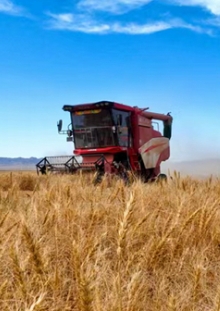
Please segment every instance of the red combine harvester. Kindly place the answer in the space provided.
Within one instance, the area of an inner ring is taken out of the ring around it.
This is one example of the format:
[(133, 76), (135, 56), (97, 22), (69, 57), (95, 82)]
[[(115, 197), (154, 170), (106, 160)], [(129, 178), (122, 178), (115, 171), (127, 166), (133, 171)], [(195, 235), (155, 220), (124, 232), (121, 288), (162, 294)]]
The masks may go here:
[[(170, 151), (169, 140), (171, 139), (172, 125), (173, 118), (168, 114), (161, 114), (148, 111), (148, 108), (142, 109), (108, 101), (102, 101), (97, 103), (77, 105), (64, 105), (63, 110), (70, 113), (71, 122), (66, 131), (62, 131), (62, 119), (57, 124), (59, 134), (68, 134), (67, 141), (71, 141), (75, 144), (74, 156), (68, 157), (47, 157), (43, 159), (36, 165), (38, 173), (46, 174), (47, 170), (52, 172), (59, 171), (73, 173), (79, 170), (93, 170), (97, 172), (95, 182), (99, 182), (104, 174), (115, 174), (127, 181), (129, 171), (138, 176), (145, 182), (166, 177), (164, 174), (160, 174), (160, 165), (162, 161), (166, 161), (170, 155)], [(160, 133), (157, 121), (163, 121), (163, 133)], [(156, 124), (157, 129), (154, 128)]]

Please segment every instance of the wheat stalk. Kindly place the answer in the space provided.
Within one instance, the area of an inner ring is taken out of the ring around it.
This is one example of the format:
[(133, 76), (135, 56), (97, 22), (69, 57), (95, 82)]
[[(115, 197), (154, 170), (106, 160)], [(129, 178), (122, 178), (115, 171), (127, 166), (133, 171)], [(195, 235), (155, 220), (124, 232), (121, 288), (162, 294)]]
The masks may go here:
[(40, 252), (39, 247), (36, 242), (34, 238), (32, 233), (25, 223), (23, 222), (22, 226), (22, 230), (23, 236), (26, 242), (27, 247), (29, 251), (30, 259), (30, 263), (33, 263), (33, 266), (36, 273), (40, 275), (44, 273), (44, 266), (42, 257)]
[[(19, 289), (21, 289), (22, 296), (24, 301), (27, 295), (27, 291), (25, 282), (24, 278), (24, 274), (20, 265), (20, 263), (17, 252), (16, 251), (13, 247), (11, 250), (12, 269), (15, 285), (19, 287)], [(16, 291), (16, 288), (15, 289)]]

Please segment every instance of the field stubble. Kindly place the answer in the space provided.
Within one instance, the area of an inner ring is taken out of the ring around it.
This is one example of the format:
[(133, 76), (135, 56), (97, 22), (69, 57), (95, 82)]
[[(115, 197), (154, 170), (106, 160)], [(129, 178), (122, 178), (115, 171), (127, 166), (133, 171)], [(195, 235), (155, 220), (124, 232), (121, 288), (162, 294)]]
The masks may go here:
[(109, 183), (106, 179), (99, 187), (92, 186), (92, 176), (36, 176), (32, 173), (1, 173), (0, 181), (0, 310), (10, 310), (41, 311), (45, 310), (108, 311), (200, 311), (220, 311), (220, 305), (220, 181), (212, 178), (202, 181), (179, 177), (176, 173), (167, 184), (142, 184), (137, 181), (127, 188), (119, 181)]

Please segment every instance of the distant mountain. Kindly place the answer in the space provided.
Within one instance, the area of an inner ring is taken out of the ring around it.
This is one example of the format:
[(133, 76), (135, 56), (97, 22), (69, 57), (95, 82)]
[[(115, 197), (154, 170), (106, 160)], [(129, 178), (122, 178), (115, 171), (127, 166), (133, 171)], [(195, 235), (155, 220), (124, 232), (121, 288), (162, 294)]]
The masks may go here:
[(40, 161), (40, 159), (35, 157), (26, 158), (20, 157), (14, 158), (0, 157), (0, 170), (17, 169), (22, 169), (20, 170), (27, 169), (35, 169), (35, 165)]

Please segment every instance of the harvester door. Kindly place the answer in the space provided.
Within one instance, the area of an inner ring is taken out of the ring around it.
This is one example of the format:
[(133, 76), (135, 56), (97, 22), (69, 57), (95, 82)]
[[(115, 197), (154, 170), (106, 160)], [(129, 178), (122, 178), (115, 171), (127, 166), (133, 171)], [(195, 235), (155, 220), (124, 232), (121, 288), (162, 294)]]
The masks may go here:
[(128, 128), (130, 117), (130, 112), (124, 111), (114, 110), (113, 112), (114, 118), (114, 122), (117, 127), (117, 131), (119, 146), (124, 147), (128, 147), (129, 141), (129, 126)]

